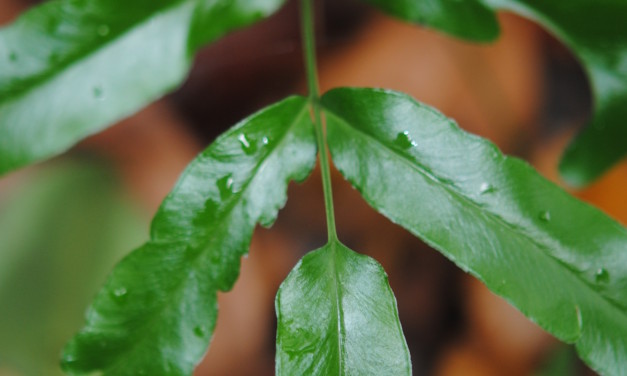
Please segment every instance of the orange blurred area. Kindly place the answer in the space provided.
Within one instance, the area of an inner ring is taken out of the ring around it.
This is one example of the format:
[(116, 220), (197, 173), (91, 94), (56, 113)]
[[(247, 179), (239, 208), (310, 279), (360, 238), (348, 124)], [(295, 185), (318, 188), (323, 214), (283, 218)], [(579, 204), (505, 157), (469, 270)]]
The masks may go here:
[[(27, 328), (31, 341), (45, 336), (45, 344), (13, 339), (20, 331), (0, 334), (0, 375), (22, 375), (61, 374), (55, 365), (63, 343), (81, 326), (82, 313), (116, 260), (147, 237), (148, 221), (189, 161), (218, 134), (252, 112), (293, 93), (305, 91), (296, 1), (291, 1), (277, 15), (251, 28), (235, 33), (201, 51), (186, 83), (176, 91), (109, 129), (85, 140), (65, 156), (0, 179), (0, 212), (9, 217), (10, 202), (27, 193), (36, 196), (43, 205), (70, 203), (81, 194), (85, 198), (64, 224), (76, 227), (77, 221), (89, 226), (89, 213), (112, 217), (107, 229), (87, 227), (82, 231), (111, 245), (101, 249), (108, 256), (96, 255), (83, 248), (93, 243), (81, 237), (48, 243), (44, 240), (28, 248), (28, 256), (14, 255), (14, 266), (0, 282), (0, 328)], [(504, 152), (529, 160), (545, 176), (559, 183), (555, 165), (568, 140), (585, 123), (591, 101), (583, 72), (569, 52), (538, 26), (514, 15), (501, 14), (502, 37), (491, 46), (467, 43), (386, 17), (353, 0), (328, 1), (318, 3), (319, 73), (322, 91), (338, 86), (374, 86), (404, 91), (455, 119), (465, 129), (494, 141)], [(384, 266), (398, 300), (399, 313), (413, 360), (414, 375), (535, 375), (562, 345), (427, 245), (373, 211), (337, 172), (333, 173), (339, 237), (352, 249), (373, 256)], [(322, 245), (326, 239), (321, 181), (318, 170), (304, 184), (290, 186), (288, 202), (273, 229), (258, 229), (253, 238), (250, 256), (243, 261), (239, 280), (231, 293), (221, 294), (217, 329), (209, 352), (194, 375), (274, 375), (274, 348), (275, 332), (274, 297), (281, 282), (303, 254)], [(575, 194), (627, 225), (627, 164), (623, 162), (590, 187)], [(105, 193), (111, 200), (108, 207), (99, 207), (87, 192), (54, 188), (82, 184), (86, 190), (98, 179), (112, 183)], [(40, 221), (39, 230), (58, 234), (57, 220), (43, 217), (45, 210), (33, 205), (23, 222)], [(30, 3), (18, 0), (3, 0), (0, 4), (0, 23), (7, 23)], [(594, 374), (573, 357), (575, 375)], [(5, 292), (20, 282), (24, 290), (18, 295)], [(52, 267), (66, 277), (39, 275)], [(63, 244), (76, 245), (76, 253), (62, 253)], [(26, 192), (33, 181), (43, 187), (40, 192)], [(124, 239), (114, 237), (115, 231), (126, 231)], [(27, 320), (37, 319), (46, 323), (38, 326)], [(28, 227), (15, 230), (28, 236)], [(37, 262), (46, 253), (51, 260)], [(14, 240), (17, 248), (26, 243)], [(92, 169), (105, 172), (90, 175)]]

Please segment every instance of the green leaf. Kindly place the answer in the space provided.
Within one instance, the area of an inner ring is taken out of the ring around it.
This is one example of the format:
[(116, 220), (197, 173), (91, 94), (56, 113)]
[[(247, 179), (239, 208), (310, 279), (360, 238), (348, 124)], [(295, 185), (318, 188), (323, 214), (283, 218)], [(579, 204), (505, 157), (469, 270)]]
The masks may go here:
[(627, 155), (627, 66), (627, 23), (624, 18), (627, 13), (627, 2), (620, 0), (582, 0), (560, 1), (532, 0), (464, 0), (427, 0), (423, 1), (409, 0), (392, 1), (384, 0), (364, 0), (401, 19), (429, 26), (460, 38), (481, 42), (496, 39), (498, 32), (498, 25), (493, 11), (502, 10), (511, 11), (538, 23), (546, 28), (570, 48), (581, 61), (589, 77), (594, 96), (594, 114), (589, 123), (566, 150), (560, 165), (562, 175), (570, 184), (581, 186), (591, 182)]
[(548, 359), (545, 359), (544, 363), (538, 371), (534, 372), (534, 376), (555, 376), (574, 375), (578, 374), (575, 352), (570, 346), (562, 346), (550, 352)]
[(280, 287), (275, 301), (278, 320), (276, 366), (276, 375), (319, 375), (323, 376), (340, 375), (411, 375), (411, 361), (399, 321), (395, 298), (389, 286), (386, 274), (381, 266), (371, 258), (356, 253), (335, 241), (305, 256), (292, 271)]
[(581, 357), (594, 368), (608, 375), (621, 375), (627, 367), (627, 230), (598, 210), (577, 200), (541, 176), (523, 161), (502, 155), (494, 145), (478, 137), (465, 133), (450, 119), (405, 95), (384, 90), (344, 88), (330, 91), (321, 98), (327, 114), (329, 148), (336, 166), (375, 209), (421, 238), (482, 281), (495, 293), (505, 298), (532, 320), (564, 341), (575, 343)]
[(476, 0), (398, 0), (393, 1), (387, 0), (362, 0), (379, 8), (385, 12), (401, 19), (431, 27), (440, 30), (457, 37), (477, 41), (491, 41), (497, 38), (499, 31), (498, 23), (494, 14), (482, 1)]
[(152, 224), (150, 241), (126, 257), (114, 270), (87, 313), (87, 325), (66, 347), (63, 357), (63, 367), (67, 372), (79, 374), (101, 369), (105, 375), (189, 375), (206, 350), (214, 328), (217, 312), (217, 292), (231, 289), (238, 275), (240, 259), (248, 250), (250, 239), (257, 222), (269, 226), (286, 200), (287, 182), (291, 179), (302, 181), (314, 167), (316, 151), (315, 140), (307, 99), (300, 97), (292, 97), (251, 116), (221, 136), (190, 164), (155, 216)]
[(572, 185), (583, 185), (590, 182), (599, 176), (627, 154), (627, 22), (625, 18), (627, 11), (627, 2), (620, 0), (581, 0), (559, 1), (529, 0), (485, 0), (492, 8), (511, 11), (531, 19), (542, 25), (571, 48), (583, 64), (591, 83), (594, 99), (594, 114), (590, 122), (569, 147), (562, 158), (560, 169), (563, 176)]
[(184, 79), (196, 48), (217, 38), (229, 31), (249, 24), (271, 13), (282, 4), (284, 0), (132, 0), (52, 0), (27, 12), (12, 25), (0, 30), (0, 174), (62, 152), (81, 139), (134, 112), (175, 87)]

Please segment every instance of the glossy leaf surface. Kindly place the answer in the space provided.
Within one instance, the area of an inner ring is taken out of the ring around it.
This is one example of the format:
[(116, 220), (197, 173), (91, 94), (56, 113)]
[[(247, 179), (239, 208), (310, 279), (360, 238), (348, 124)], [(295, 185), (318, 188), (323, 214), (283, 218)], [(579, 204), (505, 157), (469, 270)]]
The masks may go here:
[(189, 165), (174, 189), (164, 201), (152, 222), (150, 241), (130, 254), (115, 268), (89, 310), (85, 327), (66, 347), (63, 357), (63, 367), (68, 373), (79, 374), (101, 369), (105, 375), (189, 375), (206, 350), (214, 328), (217, 312), (216, 292), (231, 289), (238, 275), (240, 258), (247, 253), (252, 233), (256, 224), (270, 225), (285, 202), (287, 184), (290, 179), (303, 180), (310, 172), (315, 162), (316, 147), (307, 99), (294, 96), (251, 116), (221, 136)]
[(411, 375), (411, 362), (398, 317), (395, 298), (390, 288), (383, 268), (373, 259), (356, 253), (337, 242), (331, 242), (324, 247), (305, 256), (292, 271), (280, 287), (276, 300), (276, 306), (278, 321), (276, 367), (276, 375), (318, 375), (323, 376), (346, 375)]
[(627, 2), (620, 0), (602, 0), (598, 1), (582, 0), (560, 1), (528, 0), (486, 0), (493, 8), (511, 11), (534, 20), (545, 27), (571, 48), (583, 64), (591, 83), (594, 100), (594, 115), (587, 126), (572, 143), (566, 151), (560, 166), (562, 174), (566, 180), (575, 185), (582, 185), (592, 181), (618, 161), (627, 155), (627, 20)]
[(594, 368), (608, 375), (620, 375), (627, 367), (627, 230), (598, 210), (577, 200), (542, 177), (523, 161), (502, 155), (493, 144), (461, 131), (455, 123), (438, 112), (402, 94), (374, 89), (335, 89), (324, 95), (321, 101), (326, 109), (329, 146), (335, 165), (375, 209), (429, 243), (465, 270), (478, 277), (493, 291), (509, 301), (531, 319), (563, 341), (575, 343), (581, 357)]
[(271, 13), (282, 4), (284, 0), (232, 0), (222, 1), (198, 0), (53, 0), (26, 12), (13, 24), (0, 30), (0, 174), (64, 151), (79, 140), (132, 113), (175, 87), (184, 79), (196, 48), (217, 38), (229, 31), (249, 24)]
[(496, 39), (499, 33), (498, 23), (494, 14), (485, 4), (478, 0), (417, 0), (363, 0), (366, 2), (376, 6), (385, 12), (401, 19), (437, 29), (458, 37), (478, 41), (490, 41)]

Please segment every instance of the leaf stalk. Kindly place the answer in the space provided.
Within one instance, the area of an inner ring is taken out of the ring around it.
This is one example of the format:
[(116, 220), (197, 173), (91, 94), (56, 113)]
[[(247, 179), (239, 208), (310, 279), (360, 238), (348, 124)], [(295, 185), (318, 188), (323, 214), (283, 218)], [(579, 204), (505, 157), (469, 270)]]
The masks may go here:
[(312, 0), (301, 0), (301, 15), (302, 33), (304, 54), (309, 94), (319, 153), (326, 215), (328, 238), (329, 243), (338, 240), (335, 222), (330, 167), (328, 155), (328, 150), (325, 133), (323, 119), (320, 106), (316, 58), (316, 48), (314, 28), (314, 14), (312, 4)]

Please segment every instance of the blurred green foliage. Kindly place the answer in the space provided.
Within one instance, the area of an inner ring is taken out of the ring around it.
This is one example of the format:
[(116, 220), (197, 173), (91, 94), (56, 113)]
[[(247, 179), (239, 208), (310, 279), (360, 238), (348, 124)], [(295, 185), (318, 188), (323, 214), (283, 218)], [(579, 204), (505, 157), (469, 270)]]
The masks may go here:
[(114, 174), (100, 163), (82, 161), (62, 161), (31, 172), (0, 197), (0, 375), (7, 372), (23, 375), (60, 375), (59, 358), (62, 346), (83, 324), (84, 310), (111, 268), (123, 255), (121, 251), (132, 249), (147, 237), (147, 223), (130, 204)]

